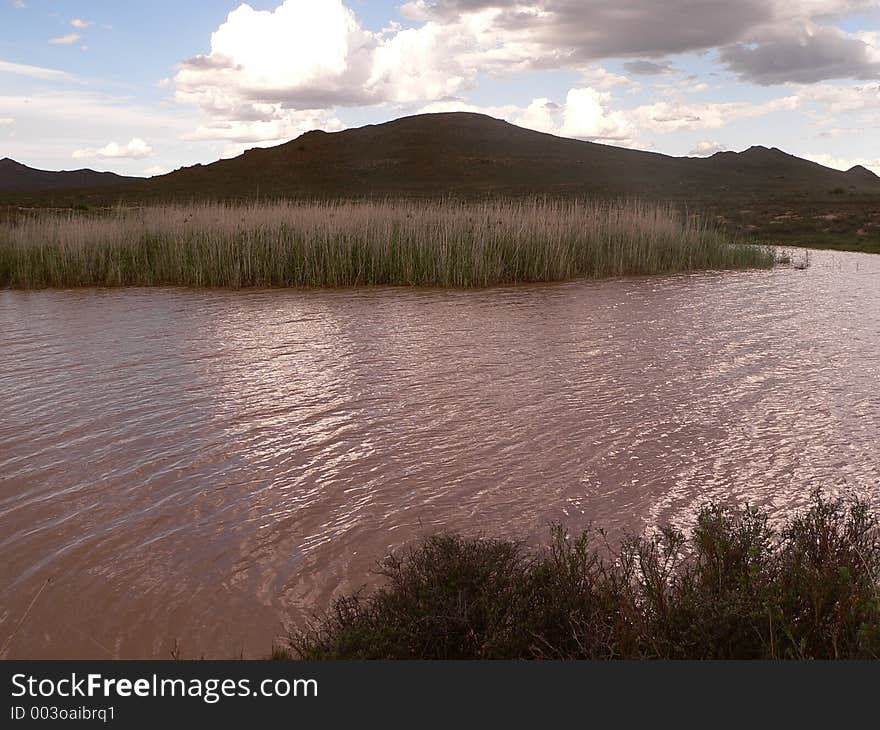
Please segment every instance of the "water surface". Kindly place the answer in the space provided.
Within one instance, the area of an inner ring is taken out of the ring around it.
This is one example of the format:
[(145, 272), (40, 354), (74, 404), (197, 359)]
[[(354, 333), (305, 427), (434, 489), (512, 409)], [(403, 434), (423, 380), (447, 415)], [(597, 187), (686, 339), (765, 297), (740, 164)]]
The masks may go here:
[(326, 606), (333, 593), (368, 584), (372, 565), (387, 551), (440, 528), (541, 540), (554, 520), (578, 529), (593, 521), (617, 533), (669, 523), (686, 525), (702, 501), (717, 498), (760, 503), (781, 517), (802, 507), (813, 487), (860, 494), (880, 503), (880, 256), (815, 252), (810, 269), (687, 275), (459, 292), (406, 290), (217, 292), (169, 289), (0, 292), (0, 644), (11, 658), (167, 657), (176, 640), (183, 657), (265, 656), (276, 638)]

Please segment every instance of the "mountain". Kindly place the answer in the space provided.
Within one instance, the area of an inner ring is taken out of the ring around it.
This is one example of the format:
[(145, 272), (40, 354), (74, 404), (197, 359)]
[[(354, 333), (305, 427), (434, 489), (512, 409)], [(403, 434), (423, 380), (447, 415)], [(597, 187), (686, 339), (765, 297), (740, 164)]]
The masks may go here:
[(0, 165), (0, 190), (34, 191), (71, 187), (90, 188), (67, 196), (49, 195), (58, 204), (67, 197), (74, 202), (101, 203), (130, 201), (293, 197), (297, 198), (486, 196), (535, 194), (557, 196), (632, 196), (683, 201), (755, 200), (827, 197), (830, 193), (880, 194), (880, 178), (861, 166), (843, 173), (775, 149), (756, 146), (742, 152), (720, 152), (708, 158), (682, 158), (561, 137), (529, 130), (484, 115), (469, 113), (441, 113), (406, 117), (390, 122), (331, 133), (311, 131), (290, 142), (269, 148), (254, 148), (235, 158), (186, 168), (148, 179), (135, 179), (88, 171), (53, 173), (35, 171), (6, 159)]
[(861, 165), (855, 165), (846, 172), (846, 176), (853, 184), (857, 184), (861, 183), (866, 184), (873, 184), (873, 182), (877, 177), (877, 175)]
[(484, 115), (468, 113), (442, 113), (407, 117), (386, 123), (328, 133), (314, 130), (278, 147), (252, 149), (235, 158), (187, 168), (126, 187), (125, 198), (205, 198), (401, 196), (412, 197), (508, 195), (526, 194), (643, 196), (683, 200), (694, 199), (824, 196), (834, 190), (856, 193), (880, 193), (880, 178), (863, 167), (843, 173), (774, 149), (757, 146), (740, 153), (722, 151), (708, 158), (681, 158), (560, 137), (529, 130)]
[(109, 172), (98, 172), (88, 169), (55, 172), (31, 168), (8, 158), (3, 158), (0, 162), (0, 192), (9, 193), (28, 193), (42, 191), (100, 187), (119, 184), (142, 179), (122, 176)]

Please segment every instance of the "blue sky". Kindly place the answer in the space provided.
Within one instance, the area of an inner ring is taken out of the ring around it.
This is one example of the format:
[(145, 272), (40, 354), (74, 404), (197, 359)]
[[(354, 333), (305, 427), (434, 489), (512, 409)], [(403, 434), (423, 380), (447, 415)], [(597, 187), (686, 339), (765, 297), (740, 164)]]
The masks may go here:
[(237, 154), (250, 147), (278, 144), (312, 128), (335, 130), (424, 111), (477, 110), (541, 131), (677, 155), (701, 155), (758, 144), (773, 146), (843, 169), (858, 163), (880, 170), (880, 0), (565, 0), (502, 3), (497, 0), (413, 0), (404, 3), (361, 0), (272, 0), (264, 2), (150, 2), (0, 0), (0, 154), (43, 169), (94, 168), (144, 176)]

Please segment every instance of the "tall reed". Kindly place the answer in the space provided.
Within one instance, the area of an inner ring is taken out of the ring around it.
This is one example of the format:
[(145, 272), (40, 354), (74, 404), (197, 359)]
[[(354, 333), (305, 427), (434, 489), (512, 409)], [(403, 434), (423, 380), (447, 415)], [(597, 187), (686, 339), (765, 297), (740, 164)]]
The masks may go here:
[(346, 202), (315, 204), (280, 203), (240, 205), (201, 204), (119, 209), (101, 213), (30, 214), (0, 224), (0, 286), (15, 288), (176, 285), (198, 287), (341, 287), (379, 285), (477, 287), (520, 282), (536, 282), (715, 269), (771, 267), (774, 257), (767, 248), (734, 242), (714, 228), (682, 216), (669, 207), (633, 202), (612, 203), (532, 200), (470, 204), (458, 202)]

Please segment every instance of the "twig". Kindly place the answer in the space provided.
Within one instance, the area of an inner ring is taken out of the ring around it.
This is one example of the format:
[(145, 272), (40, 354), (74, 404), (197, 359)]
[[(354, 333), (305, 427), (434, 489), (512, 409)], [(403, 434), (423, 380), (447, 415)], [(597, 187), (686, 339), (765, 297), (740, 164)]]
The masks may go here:
[(4, 657), (11, 643), (19, 630), (24, 623), (33, 607), (45, 588), (51, 582), (51, 577), (45, 580), (45, 581), (36, 593), (10, 636), (6, 639), (0, 652), (0, 657)]

